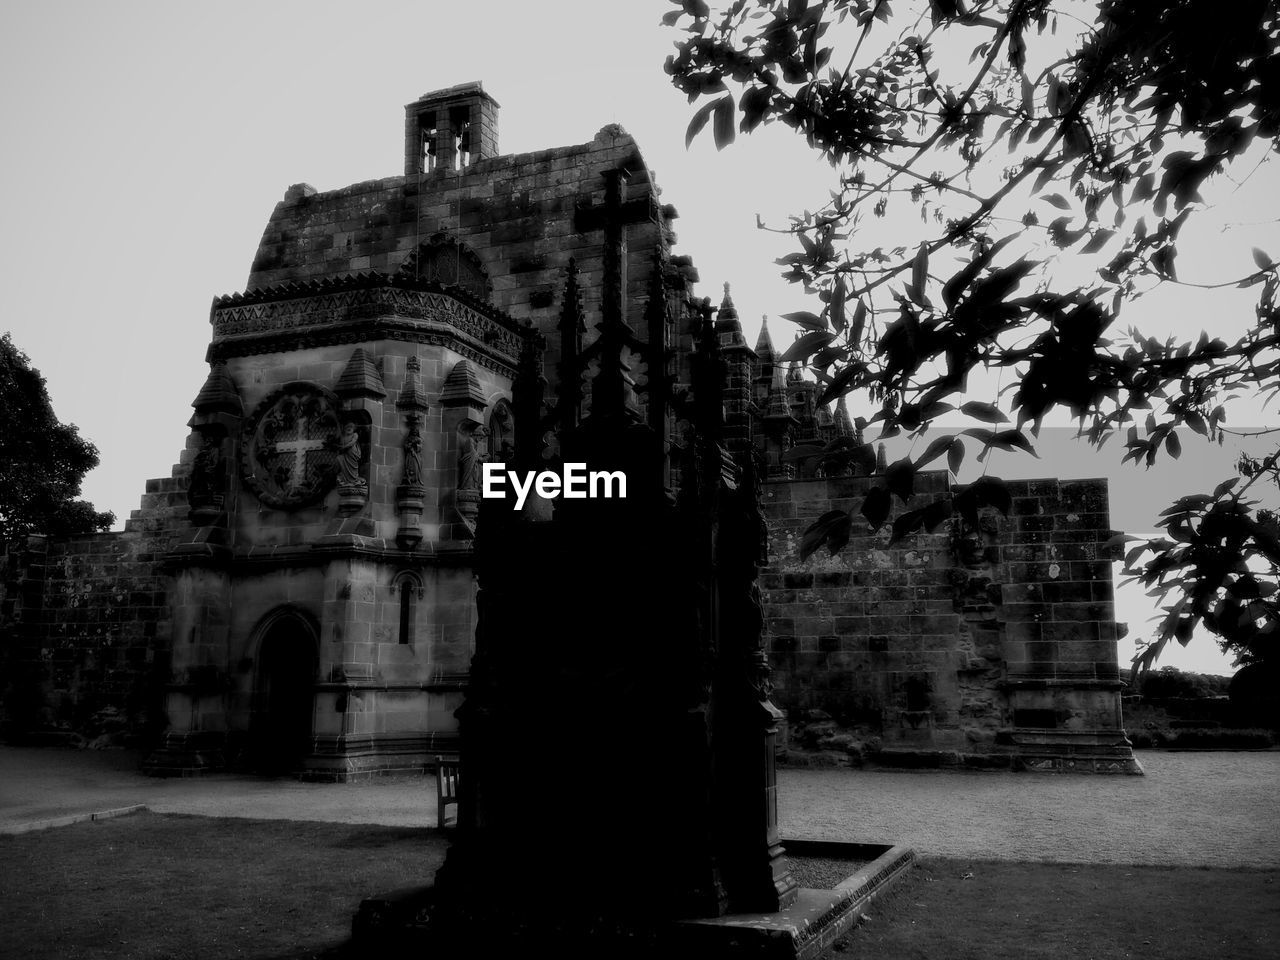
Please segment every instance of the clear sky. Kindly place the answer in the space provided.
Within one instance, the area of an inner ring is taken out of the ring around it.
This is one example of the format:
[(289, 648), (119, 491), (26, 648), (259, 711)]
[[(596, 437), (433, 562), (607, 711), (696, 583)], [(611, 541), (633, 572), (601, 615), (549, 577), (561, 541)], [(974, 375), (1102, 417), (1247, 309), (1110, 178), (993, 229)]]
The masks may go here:
[[(306, 181), (322, 191), (402, 172), (403, 105), (430, 90), (479, 79), (500, 104), (500, 147), (503, 154), (585, 142), (603, 125), (617, 121), (635, 136), (668, 201), (678, 208), (679, 251), (693, 256), (702, 276), (701, 294), (717, 298), (727, 280), (751, 339), (764, 313), (779, 344), (791, 339), (777, 315), (811, 306), (778, 276), (772, 260), (789, 250), (785, 239), (755, 229), (757, 213), (771, 223), (824, 202), (835, 175), (791, 133), (765, 128), (719, 155), (706, 134), (685, 150), (684, 132), (693, 109), (669, 83), (661, 64), (680, 34), (659, 25), (665, 0), (494, 0), (391, 2), (72, 2), (52, 0), (0, 8), (0, 169), (0, 322), (46, 377), (57, 413), (99, 446), (103, 462), (86, 480), (83, 495), (122, 520), (137, 506), (146, 478), (168, 476), (188, 433), (189, 404), (204, 379), (210, 298), (243, 289), (262, 228), (289, 184)], [(1048, 444), (1043, 463), (997, 460), (991, 471), (1011, 476), (1106, 476), (1112, 479), (1113, 526), (1138, 532), (1150, 529), (1160, 505), (1225, 477), (1237, 451), (1201, 449), (1188, 437), (1182, 462), (1147, 473), (1118, 467), (1119, 453), (1096, 455), (1064, 439)], [(1278, 259), (1275, 169), (1262, 169), (1242, 190), (1229, 183), (1200, 249), (1184, 247), (1178, 267), (1204, 281), (1232, 277), (1224, 254), (1258, 244)], [(1153, 298), (1143, 309), (1152, 329), (1215, 330), (1226, 321), (1221, 299), (1180, 288)], [(1162, 662), (1229, 673), (1211, 644), (1198, 638), (1191, 650)], [(1118, 615), (1141, 637), (1149, 613), (1140, 596), (1124, 595)], [(886, 244), (910, 238), (914, 216), (880, 225)]]

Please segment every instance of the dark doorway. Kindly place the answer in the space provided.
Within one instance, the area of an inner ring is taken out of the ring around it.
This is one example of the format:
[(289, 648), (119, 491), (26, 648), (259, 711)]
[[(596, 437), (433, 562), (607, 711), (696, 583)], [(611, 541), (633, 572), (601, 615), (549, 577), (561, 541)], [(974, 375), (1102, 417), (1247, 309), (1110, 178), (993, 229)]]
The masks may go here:
[(310, 629), (298, 616), (286, 615), (278, 619), (269, 626), (260, 646), (256, 681), (253, 735), (255, 765), (260, 772), (273, 776), (295, 772), (311, 749), (314, 691), (316, 668), (315, 642)]

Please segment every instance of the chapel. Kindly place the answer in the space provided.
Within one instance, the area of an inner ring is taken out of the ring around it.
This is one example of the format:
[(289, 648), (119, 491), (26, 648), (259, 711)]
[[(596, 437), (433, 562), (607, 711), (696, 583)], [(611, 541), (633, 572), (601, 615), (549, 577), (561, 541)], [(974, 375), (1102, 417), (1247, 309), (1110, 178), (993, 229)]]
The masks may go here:
[[(769, 553), (760, 581), (764, 636), (777, 704), (798, 718), (862, 731), (881, 759), (1134, 773), (1138, 769), (1122, 727), (1105, 482), (1044, 480), (1014, 483), (1009, 516), (985, 515), (979, 529), (944, 528), (891, 545), (886, 532), (857, 531), (842, 555), (804, 555), (803, 530), (825, 511), (855, 507), (885, 467), (841, 399), (833, 411), (817, 401), (817, 387), (775, 347), (767, 325), (750, 346), (727, 284), (718, 308), (693, 296), (697, 273), (688, 257), (674, 254), (674, 219), (632, 137), (611, 124), (582, 144), (513, 155), (499, 152), (499, 104), (476, 82), (430, 92), (405, 106), (403, 174), (322, 192), (302, 183), (289, 187), (266, 223), (243, 290), (211, 303), (207, 379), (194, 395), (188, 442), (170, 477), (152, 480), (123, 533), (32, 540), (3, 585), (17, 628), (4, 716), (10, 728), (156, 740), (145, 769), (158, 775), (188, 775), (229, 766), (340, 780), (424, 767), (457, 749), (457, 711), (464, 699), (477, 628), (474, 563), (483, 464), (510, 461), (518, 430), (536, 434), (581, 398), (589, 408), (592, 355), (605, 314), (626, 342), (628, 324), (650, 332), (609, 376), (643, 409), (652, 382), (677, 399), (690, 381), (695, 332), (712, 329), (723, 364), (723, 442), (734, 455), (757, 463)], [(546, 372), (547, 402), (522, 422), (512, 407), (515, 378), (533, 367)], [(963, 492), (941, 471), (919, 475), (919, 492), (945, 498)], [(824, 748), (851, 749), (846, 730), (824, 729)]]

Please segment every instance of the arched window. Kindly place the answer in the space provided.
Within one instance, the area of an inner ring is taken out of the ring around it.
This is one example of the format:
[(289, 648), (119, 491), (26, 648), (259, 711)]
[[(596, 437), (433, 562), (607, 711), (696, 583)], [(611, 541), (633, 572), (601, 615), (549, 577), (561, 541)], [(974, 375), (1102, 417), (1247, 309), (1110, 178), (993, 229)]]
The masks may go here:
[(414, 573), (402, 572), (395, 577), (392, 584), (398, 598), (398, 619), (399, 623), (398, 636), (398, 643), (402, 645), (412, 644), (414, 639), (414, 627), (416, 612), (416, 600), (421, 599), (423, 592), (421, 580)]
[(470, 248), (445, 234), (436, 234), (411, 253), (398, 272), (401, 276), (460, 288), (477, 299), (487, 301), (491, 299), (491, 283), (481, 260)]

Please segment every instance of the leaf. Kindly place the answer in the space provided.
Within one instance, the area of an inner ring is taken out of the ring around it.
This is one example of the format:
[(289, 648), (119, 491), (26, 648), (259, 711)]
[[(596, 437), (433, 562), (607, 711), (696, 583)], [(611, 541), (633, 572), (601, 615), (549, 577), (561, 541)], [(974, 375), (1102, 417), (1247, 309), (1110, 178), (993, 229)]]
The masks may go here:
[(797, 311), (783, 315), (782, 319), (790, 321), (810, 330), (825, 330), (827, 326), (826, 322), (819, 316), (809, 311)]
[(948, 451), (948, 467), (953, 474), (958, 476), (959, 470), (963, 462), (965, 454), (965, 448), (961, 439), (957, 437), (953, 441)]
[(945, 435), (937, 438), (927, 447), (923, 455), (914, 462), (917, 470), (921, 469), (926, 465), (941, 456), (948, 451), (955, 439), (953, 435)]
[(851, 383), (856, 376), (863, 371), (864, 367), (860, 364), (850, 363), (838, 370), (831, 380), (818, 395), (816, 402), (820, 405), (824, 405), (832, 400), (837, 399), (847, 393)]
[(1025, 436), (1020, 430), (1012, 429), (996, 433), (991, 439), (991, 443), (1004, 449), (1020, 448), (1038, 459), (1039, 456)]
[(1219, 499), (1226, 493), (1230, 492), (1239, 481), (1241, 477), (1232, 477), (1219, 484), (1215, 489), (1213, 496), (1214, 499)]
[(1086, 254), (1090, 254), (1098, 252), (1111, 238), (1116, 231), (1109, 229), (1101, 228), (1096, 231), (1090, 239), (1088, 243), (1082, 248), (1082, 252)]
[(968, 401), (961, 405), (960, 412), (983, 422), (992, 423), (1008, 422), (1008, 416), (993, 405), (977, 401)]
[(1170, 244), (1155, 251), (1150, 258), (1150, 262), (1159, 276), (1177, 281), (1175, 262), (1177, 254), (1176, 248)]
[(838, 277), (834, 279), (830, 304), (830, 313), (831, 323), (837, 333), (843, 332), (846, 326), (845, 302), (846, 296), (846, 291), (843, 281)]
[(943, 298), (948, 308), (953, 308), (963, 292), (975, 278), (1008, 243), (1012, 241), (1014, 234), (1005, 237), (976, 256), (945, 284), (943, 290)]
[(1000, 302), (1017, 287), (1020, 282), (1032, 269), (1035, 264), (1024, 258), (1016, 261), (1007, 267), (996, 270), (976, 283), (973, 288), (969, 301), (974, 308)]
[(950, 497), (944, 497), (931, 503), (924, 508), (924, 525), (927, 530), (932, 531), (953, 514), (953, 505)]
[(865, 302), (860, 299), (855, 310), (848, 332), (847, 339), (851, 346), (856, 347), (861, 341), (868, 313), (868, 309)]
[(892, 525), (891, 543), (896, 543), (920, 529), (924, 525), (925, 509), (918, 509), (905, 512), (895, 519)]
[(913, 494), (916, 469), (909, 458), (904, 457), (889, 465), (885, 472), (885, 480), (890, 492), (899, 497), (905, 504)]
[(682, 3), (684, 10), (696, 18), (707, 18), (710, 14), (709, 8), (705, 0), (683, 0)]
[(1137, 546), (1130, 549), (1126, 554), (1124, 560), (1124, 565), (1126, 569), (1133, 568), (1134, 564), (1139, 557), (1148, 550), (1148, 544), (1144, 541)]
[(1274, 262), (1261, 248), (1253, 247), (1252, 252), (1253, 258), (1258, 267), (1263, 270), (1268, 270), (1275, 266)]
[(1177, 459), (1180, 455), (1182, 451), (1180, 442), (1175, 431), (1170, 431), (1166, 436), (1165, 441), (1166, 451), (1172, 458)]
[(734, 103), (732, 94), (728, 94), (714, 102), (714, 109), (713, 136), (718, 150), (722, 149), (732, 143), (737, 135), (734, 122), (735, 114)]
[(702, 131), (709, 119), (712, 111), (716, 105), (717, 101), (712, 101), (703, 105), (695, 114), (691, 120), (686, 132), (686, 150), (691, 144), (693, 139)]
[(852, 525), (852, 518), (847, 511), (837, 510), (825, 513), (814, 522), (803, 534), (800, 547), (800, 560), (805, 560), (821, 546), (825, 543), (833, 556), (848, 543)]
[(997, 477), (983, 476), (969, 486), (979, 504), (991, 506), (998, 510), (1007, 517), (1012, 506), (1012, 497), (1002, 479)]
[(743, 115), (740, 125), (742, 132), (749, 133), (760, 123), (769, 106), (771, 98), (771, 90), (767, 87), (753, 87), (748, 88), (743, 94), (739, 102)]
[(868, 491), (861, 508), (861, 513), (873, 528), (879, 528), (884, 522), (890, 512), (891, 504), (890, 493), (883, 487), (877, 486)]
[(832, 332), (818, 330), (810, 332), (802, 336), (794, 342), (788, 348), (776, 362), (781, 363), (786, 363), (796, 360), (806, 360), (820, 349), (832, 341), (836, 337)]
[(912, 266), (912, 276), (909, 291), (909, 295), (914, 302), (925, 306), (930, 306), (926, 291), (928, 275), (928, 245), (922, 241)]
[(1044, 195), (1041, 199), (1055, 207), (1065, 210), (1070, 210), (1070, 204), (1061, 194), (1055, 193)]

